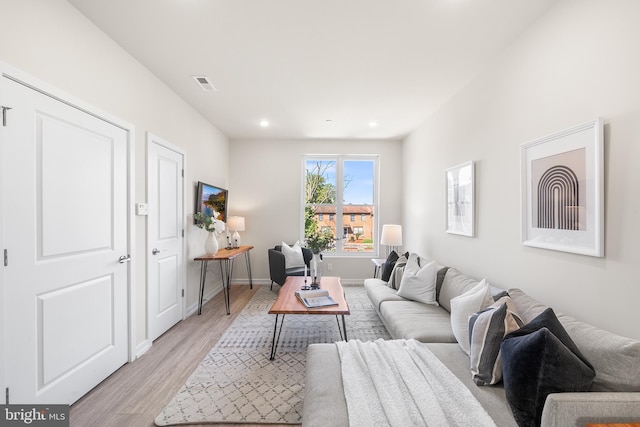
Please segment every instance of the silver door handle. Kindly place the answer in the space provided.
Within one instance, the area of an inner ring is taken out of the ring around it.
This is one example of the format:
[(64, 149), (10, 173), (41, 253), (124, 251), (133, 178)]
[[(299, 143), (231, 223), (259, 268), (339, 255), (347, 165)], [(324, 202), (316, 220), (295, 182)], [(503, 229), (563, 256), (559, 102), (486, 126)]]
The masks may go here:
[(161, 252), (162, 252), (162, 251), (156, 248), (155, 247), (152, 251), (152, 255), (156, 255)]
[(127, 256), (122, 255), (124, 256), (119, 257), (119, 263), (125, 263), (130, 261), (131, 259), (131, 255), (125, 255)]

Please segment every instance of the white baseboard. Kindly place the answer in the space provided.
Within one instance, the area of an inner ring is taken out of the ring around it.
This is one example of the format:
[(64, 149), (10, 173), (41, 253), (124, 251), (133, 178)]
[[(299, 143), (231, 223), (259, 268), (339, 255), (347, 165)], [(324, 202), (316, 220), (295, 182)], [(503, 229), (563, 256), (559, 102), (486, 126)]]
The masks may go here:
[(145, 353), (151, 348), (152, 344), (153, 343), (149, 340), (147, 339), (142, 342), (136, 346), (136, 352), (135, 350), (136, 358), (136, 359), (143, 355)]

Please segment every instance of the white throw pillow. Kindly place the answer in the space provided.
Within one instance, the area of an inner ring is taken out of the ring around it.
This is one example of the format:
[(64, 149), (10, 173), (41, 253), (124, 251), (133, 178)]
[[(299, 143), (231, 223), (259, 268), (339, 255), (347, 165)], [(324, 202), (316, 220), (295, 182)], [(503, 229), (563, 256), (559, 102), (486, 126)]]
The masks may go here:
[(297, 267), (304, 267), (305, 265), (302, 249), (298, 240), (296, 243), (292, 246), (287, 245), (285, 242), (282, 242), (282, 252), (285, 257), (285, 268), (287, 269)]
[[(438, 305), (436, 298), (436, 286), (437, 264), (435, 261), (429, 261), (425, 259), (421, 259), (416, 253), (411, 253), (405, 267), (397, 294), (407, 299), (427, 304)], [(419, 265), (421, 260), (423, 265)]]
[(484, 278), (478, 284), (463, 294), (451, 299), (451, 324), (454, 335), (464, 352), (469, 356), (470, 350), (469, 327), (469, 320), (470, 316), (493, 303), (490, 293), (488, 284)]

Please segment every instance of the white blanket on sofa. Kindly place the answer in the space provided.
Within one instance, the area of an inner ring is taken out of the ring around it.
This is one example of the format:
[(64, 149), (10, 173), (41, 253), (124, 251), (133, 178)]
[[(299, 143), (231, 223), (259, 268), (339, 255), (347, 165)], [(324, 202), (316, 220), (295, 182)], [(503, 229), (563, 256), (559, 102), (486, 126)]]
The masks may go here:
[(425, 346), (415, 340), (398, 340), (367, 342), (354, 340), (347, 342), (336, 342), (341, 361), (343, 382), (350, 426), (495, 426), (495, 424), (477, 400), (455, 375)]

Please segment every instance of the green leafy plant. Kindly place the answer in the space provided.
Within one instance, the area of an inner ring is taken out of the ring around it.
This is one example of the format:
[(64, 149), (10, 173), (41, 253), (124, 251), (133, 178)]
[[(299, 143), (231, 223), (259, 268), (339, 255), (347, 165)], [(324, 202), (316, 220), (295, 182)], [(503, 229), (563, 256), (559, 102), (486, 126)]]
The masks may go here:
[(195, 225), (200, 228), (212, 233), (217, 236), (224, 232), (226, 226), (224, 222), (218, 219), (217, 220), (218, 214), (216, 211), (212, 211), (212, 215), (207, 215), (200, 212), (194, 214), (194, 218), (196, 221)]
[(331, 230), (327, 230), (321, 231), (316, 226), (306, 230), (305, 235), (305, 244), (313, 253), (317, 254), (325, 250), (329, 249), (333, 247), (335, 242), (335, 238)]

